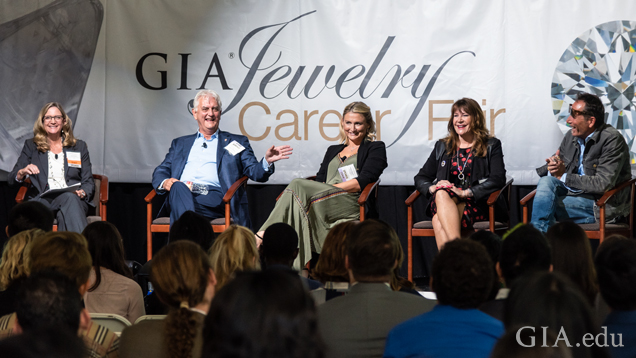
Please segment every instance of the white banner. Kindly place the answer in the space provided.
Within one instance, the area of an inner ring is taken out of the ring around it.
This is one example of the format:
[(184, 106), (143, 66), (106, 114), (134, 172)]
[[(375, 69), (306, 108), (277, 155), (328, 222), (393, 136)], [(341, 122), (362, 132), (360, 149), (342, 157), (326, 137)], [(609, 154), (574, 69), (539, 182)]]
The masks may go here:
[[(172, 138), (197, 132), (188, 104), (201, 87), (219, 92), (224, 106), (220, 129), (248, 136), (258, 158), (270, 145), (288, 144), (295, 148), (291, 159), (276, 163), (276, 173), (268, 183), (288, 183), (291, 179), (315, 174), (328, 146), (337, 143), (339, 113), (352, 101), (365, 101), (372, 108), (380, 139), (387, 144), (389, 166), (382, 176), (383, 185), (413, 185), (413, 178), (432, 150), (435, 141), (445, 136), (452, 102), (462, 97), (475, 98), (485, 111), (489, 131), (503, 141), (507, 175), (515, 178), (515, 184), (532, 184), (538, 181), (534, 168), (554, 153), (564, 133), (556, 121), (578, 90), (592, 90), (603, 97), (611, 116), (607, 121), (623, 130), (631, 147), (636, 63), (628, 67), (636, 46), (636, 3), (631, 1), (207, 1), (58, 0), (44, 6), (47, 14), (38, 14), (60, 22), (82, 21), (67, 9), (82, 3), (95, 11), (93, 22), (103, 19), (96, 41), (77, 25), (69, 35), (63, 33), (69, 26), (54, 27), (48, 31), (44, 49), (52, 54), (67, 46), (65, 40), (82, 33), (86, 41), (93, 41), (93, 55), (90, 48), (76, 55), (80, 59), (93, 56), (87, 79), (56, 75), (57, 62), (16, 95), (5, 85), (5, 77), (19, 83), (20, 71), (32, 73), (28, 67), (0, 70), (0, 136), (3, 136), (1, 170), (10, 170), (42, 103), (56, 99), (55, 88), (66, 88), (68, 77), (79, 83), (60, 102), (75, 109), (75, 135), (88, 143), (94, 172), (107, 174), (112, 182), (150, 182), (152, 172), (167, 153)], [(32, 26), (19, 20), (42, 9), (15, 9), (13, 0), (0, 1), (0, 55), (19, 64), (23, 49), (15, 37)], [(26, 96), (37, 91), (40, 81), (45, 84), (50, 99)], [(50, 37), (59, 36), (59, 46), (52, 48)], [(39, 40), (31, 31), (20, 36)]]

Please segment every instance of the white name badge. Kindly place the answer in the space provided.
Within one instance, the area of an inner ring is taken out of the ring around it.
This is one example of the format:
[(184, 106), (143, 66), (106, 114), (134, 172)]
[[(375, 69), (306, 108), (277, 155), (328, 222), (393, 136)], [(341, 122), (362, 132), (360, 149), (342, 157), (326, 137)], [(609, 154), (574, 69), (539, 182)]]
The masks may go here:
[(352, 164), (345, 166), (338, 169), (340, 175), (343, 183), (344, 182), (353, 179), (357, 178), (358, 177), (357, 172), (353, 164)]
[(81, 168), (81, 153), (79, 152), (72, 152), (68, 151), (67, 153), (66, 151), (67, 158), (67, 162), (69, 167), (77, 168)]
[(234, 156), (245, 150), (245, 147), (244, 147), (236, 141), (232, 141), (232, 142), (225, 147), (225, 148), (230, 154)]

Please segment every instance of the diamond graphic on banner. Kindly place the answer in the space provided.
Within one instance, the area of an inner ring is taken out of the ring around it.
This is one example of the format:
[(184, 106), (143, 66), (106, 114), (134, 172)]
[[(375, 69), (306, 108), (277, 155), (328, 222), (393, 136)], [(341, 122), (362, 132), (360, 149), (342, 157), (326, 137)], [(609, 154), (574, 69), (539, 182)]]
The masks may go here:
[(569, 130), (566, 121), (569, 115), (569, 105), (574, 102), (578, 93), (583, 92), (591, 93), (599, 96), (604, 104), (606, 113), (605, 122), (612, 125), (622, 133), (630, 149), (631, 164), (636, 164), (636, 143), (634, 139), (636, 132), (636, 101), (635, 97), (636, 67), (636, 21), (615, 21), (602, 24), (584, 33), (574, 40), (561, 57), (553, 75), (551, 92), (553, 112), (563, 133)]

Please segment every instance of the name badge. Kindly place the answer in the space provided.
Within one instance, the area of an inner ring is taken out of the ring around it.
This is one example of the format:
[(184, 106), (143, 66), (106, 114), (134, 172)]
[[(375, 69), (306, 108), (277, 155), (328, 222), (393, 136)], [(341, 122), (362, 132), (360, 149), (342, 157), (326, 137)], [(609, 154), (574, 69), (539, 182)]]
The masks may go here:
[(225, 148), (230, 154), (234, 156), (245, 150), (245, 147), (244, 147), (236, 141), (232, 141), (232, 142), (225, 147)]
[(357, 172), (353, 164), (352, 164), (339, 168), (338, 169), (339, 173), (343, 182), (353, 179), (357, 178), (358, 177)]
[(68, 151), (67, 153), (66, 151), (67, 158), (67, 162), (69, 167), (77, 168), (81, 168), (81, 153), (79, 152), (72, 152)]

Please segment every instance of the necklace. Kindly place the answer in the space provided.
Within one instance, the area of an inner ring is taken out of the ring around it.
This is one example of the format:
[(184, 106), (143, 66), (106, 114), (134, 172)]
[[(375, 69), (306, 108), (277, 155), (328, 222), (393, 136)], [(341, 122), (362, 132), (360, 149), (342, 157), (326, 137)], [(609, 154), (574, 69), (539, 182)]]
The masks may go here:
[(459, 173), (457, 177), (460, 181), (461, 182), (461, 186), (464, 187), (465, 183), (465, 178), (464, 171), (466, 167), (466, 164), (468, 164), (468, 161), (472, 155), (472, 147), (465, 162), (463, 167), (460, 166), (459, 155), (459, 149), (457, 150), (456, 157), (457, 165)]

